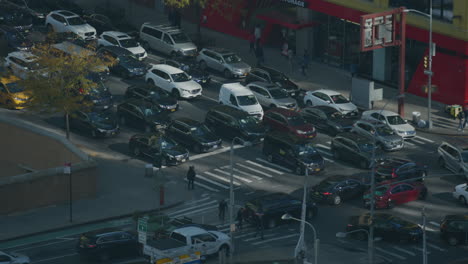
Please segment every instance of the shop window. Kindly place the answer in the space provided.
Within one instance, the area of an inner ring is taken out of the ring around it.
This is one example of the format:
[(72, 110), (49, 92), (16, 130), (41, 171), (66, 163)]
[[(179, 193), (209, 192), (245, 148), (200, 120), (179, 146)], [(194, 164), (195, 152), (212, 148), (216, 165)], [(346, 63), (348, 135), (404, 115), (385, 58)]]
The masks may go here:
[[(432, 0), (432, 4), (433, 18), (449, 22), (451, 22), (453, 18), (453, 0)], [(390, 0), (390, 6), (397, 7), (404, 6), (409, 9), (414, 9), (418, 10), (422, 12), (429, 13), (430, 0)]]

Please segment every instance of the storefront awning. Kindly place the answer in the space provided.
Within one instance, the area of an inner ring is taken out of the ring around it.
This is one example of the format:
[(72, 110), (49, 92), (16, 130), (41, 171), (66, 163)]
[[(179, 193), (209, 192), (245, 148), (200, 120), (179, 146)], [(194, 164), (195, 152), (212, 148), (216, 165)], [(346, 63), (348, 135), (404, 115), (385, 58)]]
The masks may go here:
[(257, 18), (265, 21), (271, 24), (278, 24), (287, 28), (295, 30), (308, 27), (312, 27), (317, 25), (320, 23), (316, 22), (313, 22), (301, 23), (296, 20), (296, 18), (290, 16), (284, 13), (276, 11), (272, 11), (267, 13), (259, 14), (256, 16)]

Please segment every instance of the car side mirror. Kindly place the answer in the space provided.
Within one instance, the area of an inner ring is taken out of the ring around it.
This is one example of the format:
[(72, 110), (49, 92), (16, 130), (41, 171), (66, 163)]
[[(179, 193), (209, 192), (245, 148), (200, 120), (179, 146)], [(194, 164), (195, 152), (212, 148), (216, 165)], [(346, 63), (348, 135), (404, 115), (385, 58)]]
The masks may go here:
[(331, 101), (329, 100), (325, 101), (329, 104), (331, 104)]
[(171, 82), (172, 82), (171, 79), (166, 79), (166, 81)]
[(68, 25), (65, 21), (63, 24), (63, 25), (67, 26)]

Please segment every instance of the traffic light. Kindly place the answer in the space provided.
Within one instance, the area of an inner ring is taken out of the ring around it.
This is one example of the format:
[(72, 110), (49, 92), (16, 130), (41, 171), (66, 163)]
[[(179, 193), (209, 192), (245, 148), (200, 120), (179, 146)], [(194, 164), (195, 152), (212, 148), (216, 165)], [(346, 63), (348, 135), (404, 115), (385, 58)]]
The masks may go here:
[(427, 69), (428, 69), (428, 64), (429, 60), (428, 62), (428, 56), (424, 56), (424, 68)]

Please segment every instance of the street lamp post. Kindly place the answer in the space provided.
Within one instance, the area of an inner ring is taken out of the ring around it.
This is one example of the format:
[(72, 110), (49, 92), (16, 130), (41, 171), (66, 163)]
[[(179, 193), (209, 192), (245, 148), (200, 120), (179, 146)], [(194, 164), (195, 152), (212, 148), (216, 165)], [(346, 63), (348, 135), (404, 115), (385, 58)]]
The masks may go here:
[(230, 229), (230, 233), (231, 247), (230, 251), (229, 258), (230, 263), (233, 263), (232, 258), (234, 250), (234, 232), (235, 228), (234, 217), (234, 179), (233, 181), (234, 175), (234, 161), (233, 163), (234, 155), (234, 145), (236, 141), (236, 140), (242, 143), (242, 145), (247, 146), (251, 146), (252, 142), (246, 141), (238, 137), (234, 137), (231, 142), (230, 149), (230, 206), (229, 211)]
[[(309, 222), (304, 220), (293, 217), (289, 214), (285, 213), (287, 214), (282, 215), (281, 219), (284, 220), (293, 220), (301, 222), (301, 224), (303, 223), (308, 225), (309, 226), (310, 226), (313, 231), (314, 243), (314, 264), (318, 264), (318, 255), (319, 243), (319, 239), (317, 239), (317, 234), (316, 230), (313, 225)], [(303, 234), (300, 235), (303, 236)]]
[(432, 26), (433, 22), (432, 17), (432, 0), (430, 0), (429, 3), (429, 14), (413, 9), (405, 9), (404, 12), (412, 12), (425, 16), (430, 19), (429, 20), (429, 47), (428, 66), (428, 70), (423, 72), (425, 73), (424, 74), (428, 75), (428, 88), (427, 86), (428, 92), (428, 129), (432, 129), (432, 112), (431, 114), (432, 102), (432, 74), (433, 76), (432, 67), (432, 58), (435, 54), (434, 45), (432, 41)]

